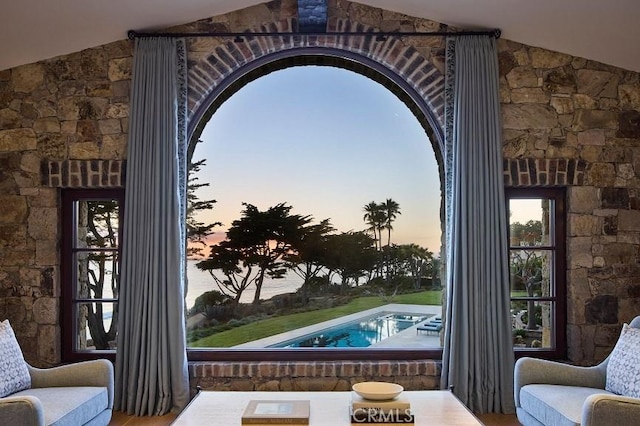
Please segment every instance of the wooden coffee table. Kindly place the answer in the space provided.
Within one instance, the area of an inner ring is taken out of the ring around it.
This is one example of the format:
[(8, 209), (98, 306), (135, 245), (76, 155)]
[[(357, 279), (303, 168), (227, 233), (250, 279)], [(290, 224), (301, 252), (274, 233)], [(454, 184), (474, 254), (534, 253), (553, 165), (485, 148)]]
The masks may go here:
[[(216, 425), (232, 426), (241, 425), (241, 416), (249, 400), (310, 400), (310, 426), (334, 426), (351, 425), (349, 411), (351, 392), (269, 392), (201, 391), (191, 402), (172, 424), (177, 426)], [(470, 426), (482, 424), (450, 391), (406, 391), (402, 393), (410, 400), (415, 419), (415, 426), (454, 426), (459, 425)]]

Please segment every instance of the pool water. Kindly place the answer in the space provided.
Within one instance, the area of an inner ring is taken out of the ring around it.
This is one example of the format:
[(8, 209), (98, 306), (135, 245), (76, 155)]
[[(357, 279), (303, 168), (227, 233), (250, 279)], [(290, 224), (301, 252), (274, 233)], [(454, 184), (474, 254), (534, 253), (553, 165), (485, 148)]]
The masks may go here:
[(343, 324), (270, 346), (281, 348), (328, 347), (350, 347), (359, 348), (366, 347), (383, 340), (412, 326), (425, 319), (427, 317), (422, 315), (396, 313), (382, 313), (356, 321)]

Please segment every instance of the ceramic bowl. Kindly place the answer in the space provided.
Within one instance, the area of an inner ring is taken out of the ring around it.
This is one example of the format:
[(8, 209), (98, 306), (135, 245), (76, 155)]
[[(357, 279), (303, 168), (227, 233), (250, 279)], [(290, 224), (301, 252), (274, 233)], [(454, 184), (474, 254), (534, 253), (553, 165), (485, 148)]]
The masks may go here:
[(368, 400), (389, 400), (395, 398), (404, 390), (402, 386), (394, 383), (382, 382), (362, 382), (353, 385), (352, 390), (356, 392), (361, 397)]

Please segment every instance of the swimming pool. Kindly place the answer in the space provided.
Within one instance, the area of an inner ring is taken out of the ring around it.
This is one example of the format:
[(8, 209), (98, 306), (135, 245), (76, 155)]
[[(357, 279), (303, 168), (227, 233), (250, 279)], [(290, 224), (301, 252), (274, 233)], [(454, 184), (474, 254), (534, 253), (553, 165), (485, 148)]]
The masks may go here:
[(276, 348), (332, 347), (353, 347), (358, 348), (367, 347), (402, 331), (425, 319), (425, 315), (383, 312), (361, 319), (322, 330), (270, 346)]

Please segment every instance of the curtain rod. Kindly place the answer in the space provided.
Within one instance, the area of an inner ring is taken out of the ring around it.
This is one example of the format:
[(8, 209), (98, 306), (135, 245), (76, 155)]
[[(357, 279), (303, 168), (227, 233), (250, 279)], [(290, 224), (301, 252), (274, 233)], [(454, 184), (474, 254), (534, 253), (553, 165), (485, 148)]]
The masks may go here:
[(380, 37), (393, 37), (412, 36), (421, 37), (425, 36), (442, 37), (453, 37), (473, 35), (491, 36), (497, 39), (501, 36), (501, 29), (492, 29), (494, 30), (480, 31), (440, 32), (305, 32), (301, 33), (287, 32), (200, 32), (188, 33), (178, 32), (174, 33), (168, 32), (162, 32), (152, 33), (129, 30), (127, 34), (129, 39), (153, 37), (179, 38), (218, 37), (226, 37), (233, 38), (237, 41), (242, 41), (242, 37), (271, 37), (294, 36), (336, 36), (359, 37), (373, 36)]

